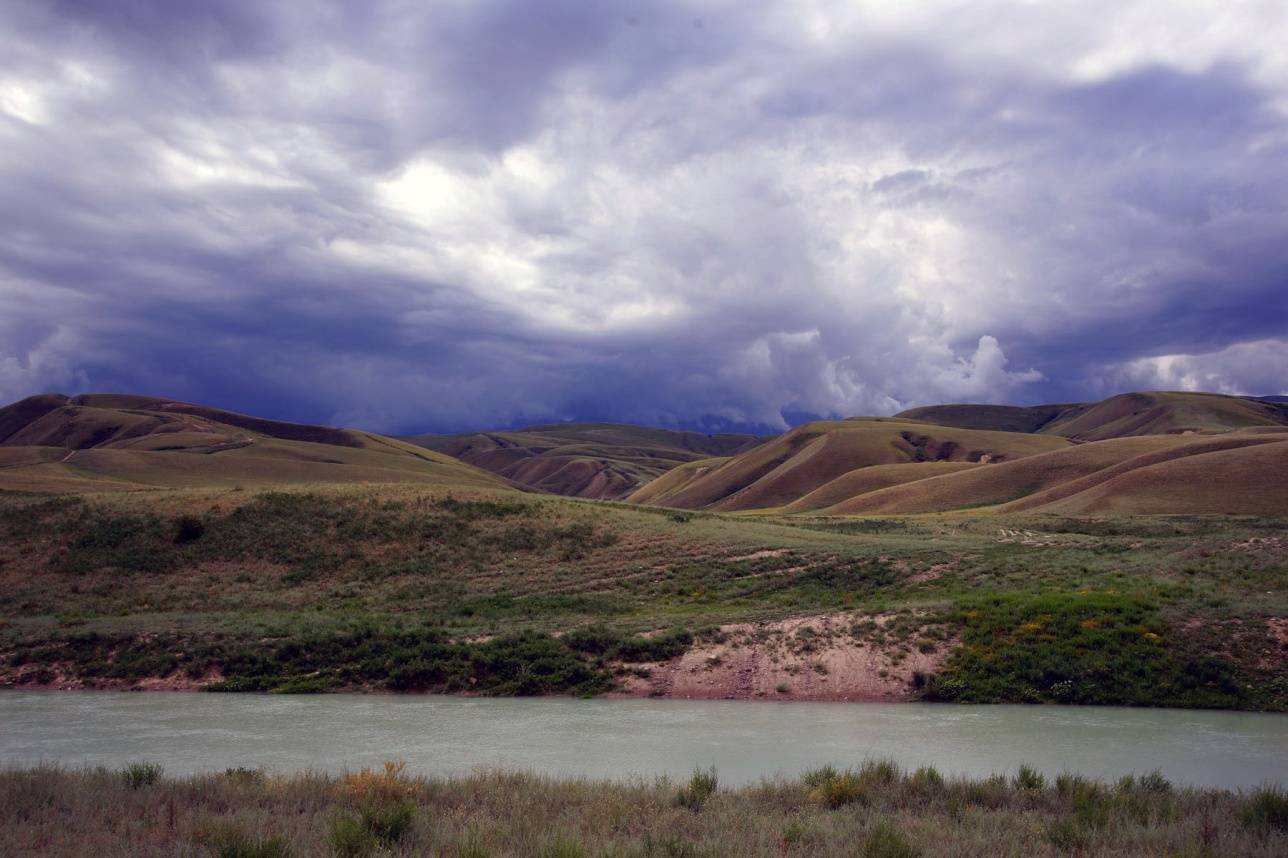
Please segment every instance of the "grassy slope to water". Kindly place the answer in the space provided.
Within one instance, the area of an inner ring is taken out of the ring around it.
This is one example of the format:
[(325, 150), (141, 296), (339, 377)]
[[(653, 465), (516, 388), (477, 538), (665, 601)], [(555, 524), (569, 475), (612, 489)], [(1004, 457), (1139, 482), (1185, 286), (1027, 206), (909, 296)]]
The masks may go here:
[(984, 858), (1094, 855), (1270, 858), (1288, 852), (1288, 794), (1271, 787), (1248, 793), (1176, 788), (1157, 775), (1126, 779), (1112, 786), (1065, 775), (1052, 781), (1030, 770), (984, 780), (946, 779), (930, 768), (902, 774), (892, 763), (870, 762), (855, 770), (818, 769), (792, 781), (770, 781), (737, 790), (722, 790), (714, 773), (700, 773), (678, 787), (664, 780), (606, 783), (495, 772), (444, 780), (409, 777), (396, 765), (335, 778), (319, 774), (282, 777), (244, 769), (183, 779), (166, 779), (156, 768), (137, 763), (121, 771), (0, 770), (0, 854), (74, 858), (111, 855), (240, 858), (427, 856), (453, 858), (771, 858), (795, 855), (822, 858)]
[[(796, 656), (806, 668), (822, 648), (846, 645), (884, 654), (894, 692), (951, 700), (1202, 706), (1279, 710), (1288, 708), (1284, 665), (1288, 623), (1288, 544), (1279, 521), (1220, 517), (1153, 517), (1100, 521), (1049, 516), (855, 519), (755, 518), (653, 509), (502, 492), (470, 493), (392, 486), (311, 486), (287, 491), (167, 491), (66, 497), (0, 496), (0, 680), (8, 684), (300, 691), (344, 689), (460, 691), (491, 694), (596, 693), (656, 673), (684, 651), (709, 645), (760, 648), (767, 661)], [(835, 621), (777, 637), (739, 625), (821, 615)], [(934, 676), (905, 669), (924, 652), (940, 654)]]

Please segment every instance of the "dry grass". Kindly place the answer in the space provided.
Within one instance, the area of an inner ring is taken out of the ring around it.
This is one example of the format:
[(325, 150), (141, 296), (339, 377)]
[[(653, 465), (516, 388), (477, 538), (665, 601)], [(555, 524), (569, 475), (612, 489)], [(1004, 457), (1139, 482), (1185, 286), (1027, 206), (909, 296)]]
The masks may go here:
[[(0, 771), (0, 854), (109, 858), (121, 856), (378, 855), (490, 858), (695, 856), (743, 858), (890, 856), (1150, 856), (1222, 855), (1261, 858), (1286, 854), (1288, 835), (1282, 828), (1282, 793), (1176, 789), (1154, 775), (1111, 786), (1064, 776), (1051, 785), (1001, 777), (972, 781), (943, 778), (928, 768), (906, 775), (891, 764), (875, 762), (853, 771), (818, 770), (797, 781), (772, 781), (738, 789), (706, 789), (708, 776), (702, 775), (703, 801), (678, 801), (686, 791), (665, 780), (609, 783), (494, 772), (453, 779), (417, 779), (395, 771), (396, 794), (353, 793), (355, 778), (305, 774), (287, 777), (246, 770), (176, 779), (131, 788), (121, 773), (102, 770), (68, 771), (49, 767)], [(354, 835), (338, 839), (338, 820), (350, 820)], [(404, 807), (406, 817), (388, 817), (390, 809)], [(383, 836), (364, 839), (363, 824)], [(367, 773), (376, 783), (387, 780), (385, 773)]]
[(841, 421), (819, 421), (805, 424), (753, 449), (733, 457), (699, 476), (689, 471), (690, 479), (661, 493), (646, 487), (629, 498), (633, 502), (665, 503), (669, 506), (733, 511), (782, 506), (796, 500), (841, 475), (858, 468), (924, 461), (954, 461), (1009, 460), (1063, 448), (1070, 443), (1060, 438), (1028, 434), (957, 429), (892, 418), (858, 418)]

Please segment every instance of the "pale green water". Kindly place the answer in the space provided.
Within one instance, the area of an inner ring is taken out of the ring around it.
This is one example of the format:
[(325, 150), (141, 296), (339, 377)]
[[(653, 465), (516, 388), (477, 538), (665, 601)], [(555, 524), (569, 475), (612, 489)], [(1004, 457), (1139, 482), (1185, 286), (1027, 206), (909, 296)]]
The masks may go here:
[(1025, 762), (1053, 775), (1067, 770), (1105, 779), (1159, 769), (1176, 783), (1244, 788), (1269, 781), (1288, 782), (1288, 715), (1114, 708), (537, 699), (477, 699), (431, 696), (348, 695), (290, 696), (177, 693), (36, 692), (0, 691), (0, 764), (118, 765), (140, 759), (160, 762), (171, 775), (252, 765), (287, 772), (310, 768), (336, 771), (402, 758), (415, 773), (459, 774), (481, 766), (501, 766), (549, 774), (620, 778), (632, 774), (685, 776), (696, 766), (716, 765), (723, 783), (734, 785), (830, 763), (845, 767), (873, 757), (891, 757), (906, 767), (932, 763), (944, 772), (977, 775), (1012, 771)]

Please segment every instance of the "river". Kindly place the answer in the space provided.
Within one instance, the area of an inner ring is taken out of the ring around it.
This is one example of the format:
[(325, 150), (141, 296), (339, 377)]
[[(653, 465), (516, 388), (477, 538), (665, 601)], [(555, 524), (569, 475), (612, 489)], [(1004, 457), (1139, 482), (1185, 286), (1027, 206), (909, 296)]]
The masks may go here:
[(309, 769), (339, 771), (401, 758), (413, 772), (434, 775), (465, 773), (480, 767), (505, 767), (553, 775), (603, 778), (685, 776), (696, 766), (716, 766), (723, 784), (737, 785), (830, 763), (844, 768), (872, 758), (891, 758), (907, 768), (930, 763), (942, 772), (976, 776), (1013, 771), (1023, 762), (1054, 776), (1064, 770), (1106, 779), (1158, 769), (1178, 784), (1236, 788), (1288, 780), (1288, 715), (1101, 707), (790, 703), (655, 700), (491, 699), (438, 696), (346, 695), (293, 696), (174, 693), (4, 691), (0, 693), (0, 765), (48, 763), (116, 767), (137, 759), (158, 762), (172, 775), (247, 766), (287, 772)]

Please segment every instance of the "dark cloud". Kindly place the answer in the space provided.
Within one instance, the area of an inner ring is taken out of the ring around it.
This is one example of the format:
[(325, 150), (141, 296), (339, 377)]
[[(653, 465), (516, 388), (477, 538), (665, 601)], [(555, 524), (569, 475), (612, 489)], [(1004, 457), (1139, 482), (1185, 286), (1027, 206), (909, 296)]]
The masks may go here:
[(1263, 393), (1281, 377), (1288, 331), (1288, 127), (1280, 18), (1234, 17), (1222, 36), (1207, 33), (1199, 5), (1134, 33), (1147, 4), (1059, 5), (1040, 11), (998, 3), (975, 15), (918, 11), (711, 3), (443, 3), (3, 3), (0, 80), (0, 399), (46, 390), (118, 389), (177, 396), (267, 415), (411, 432), (561, 419), (613, 419), (682, 425), (778, 425), (806, 414), (884, 413), (924, 402), (1069, 400), (1135, 387), (1193, 386)]

